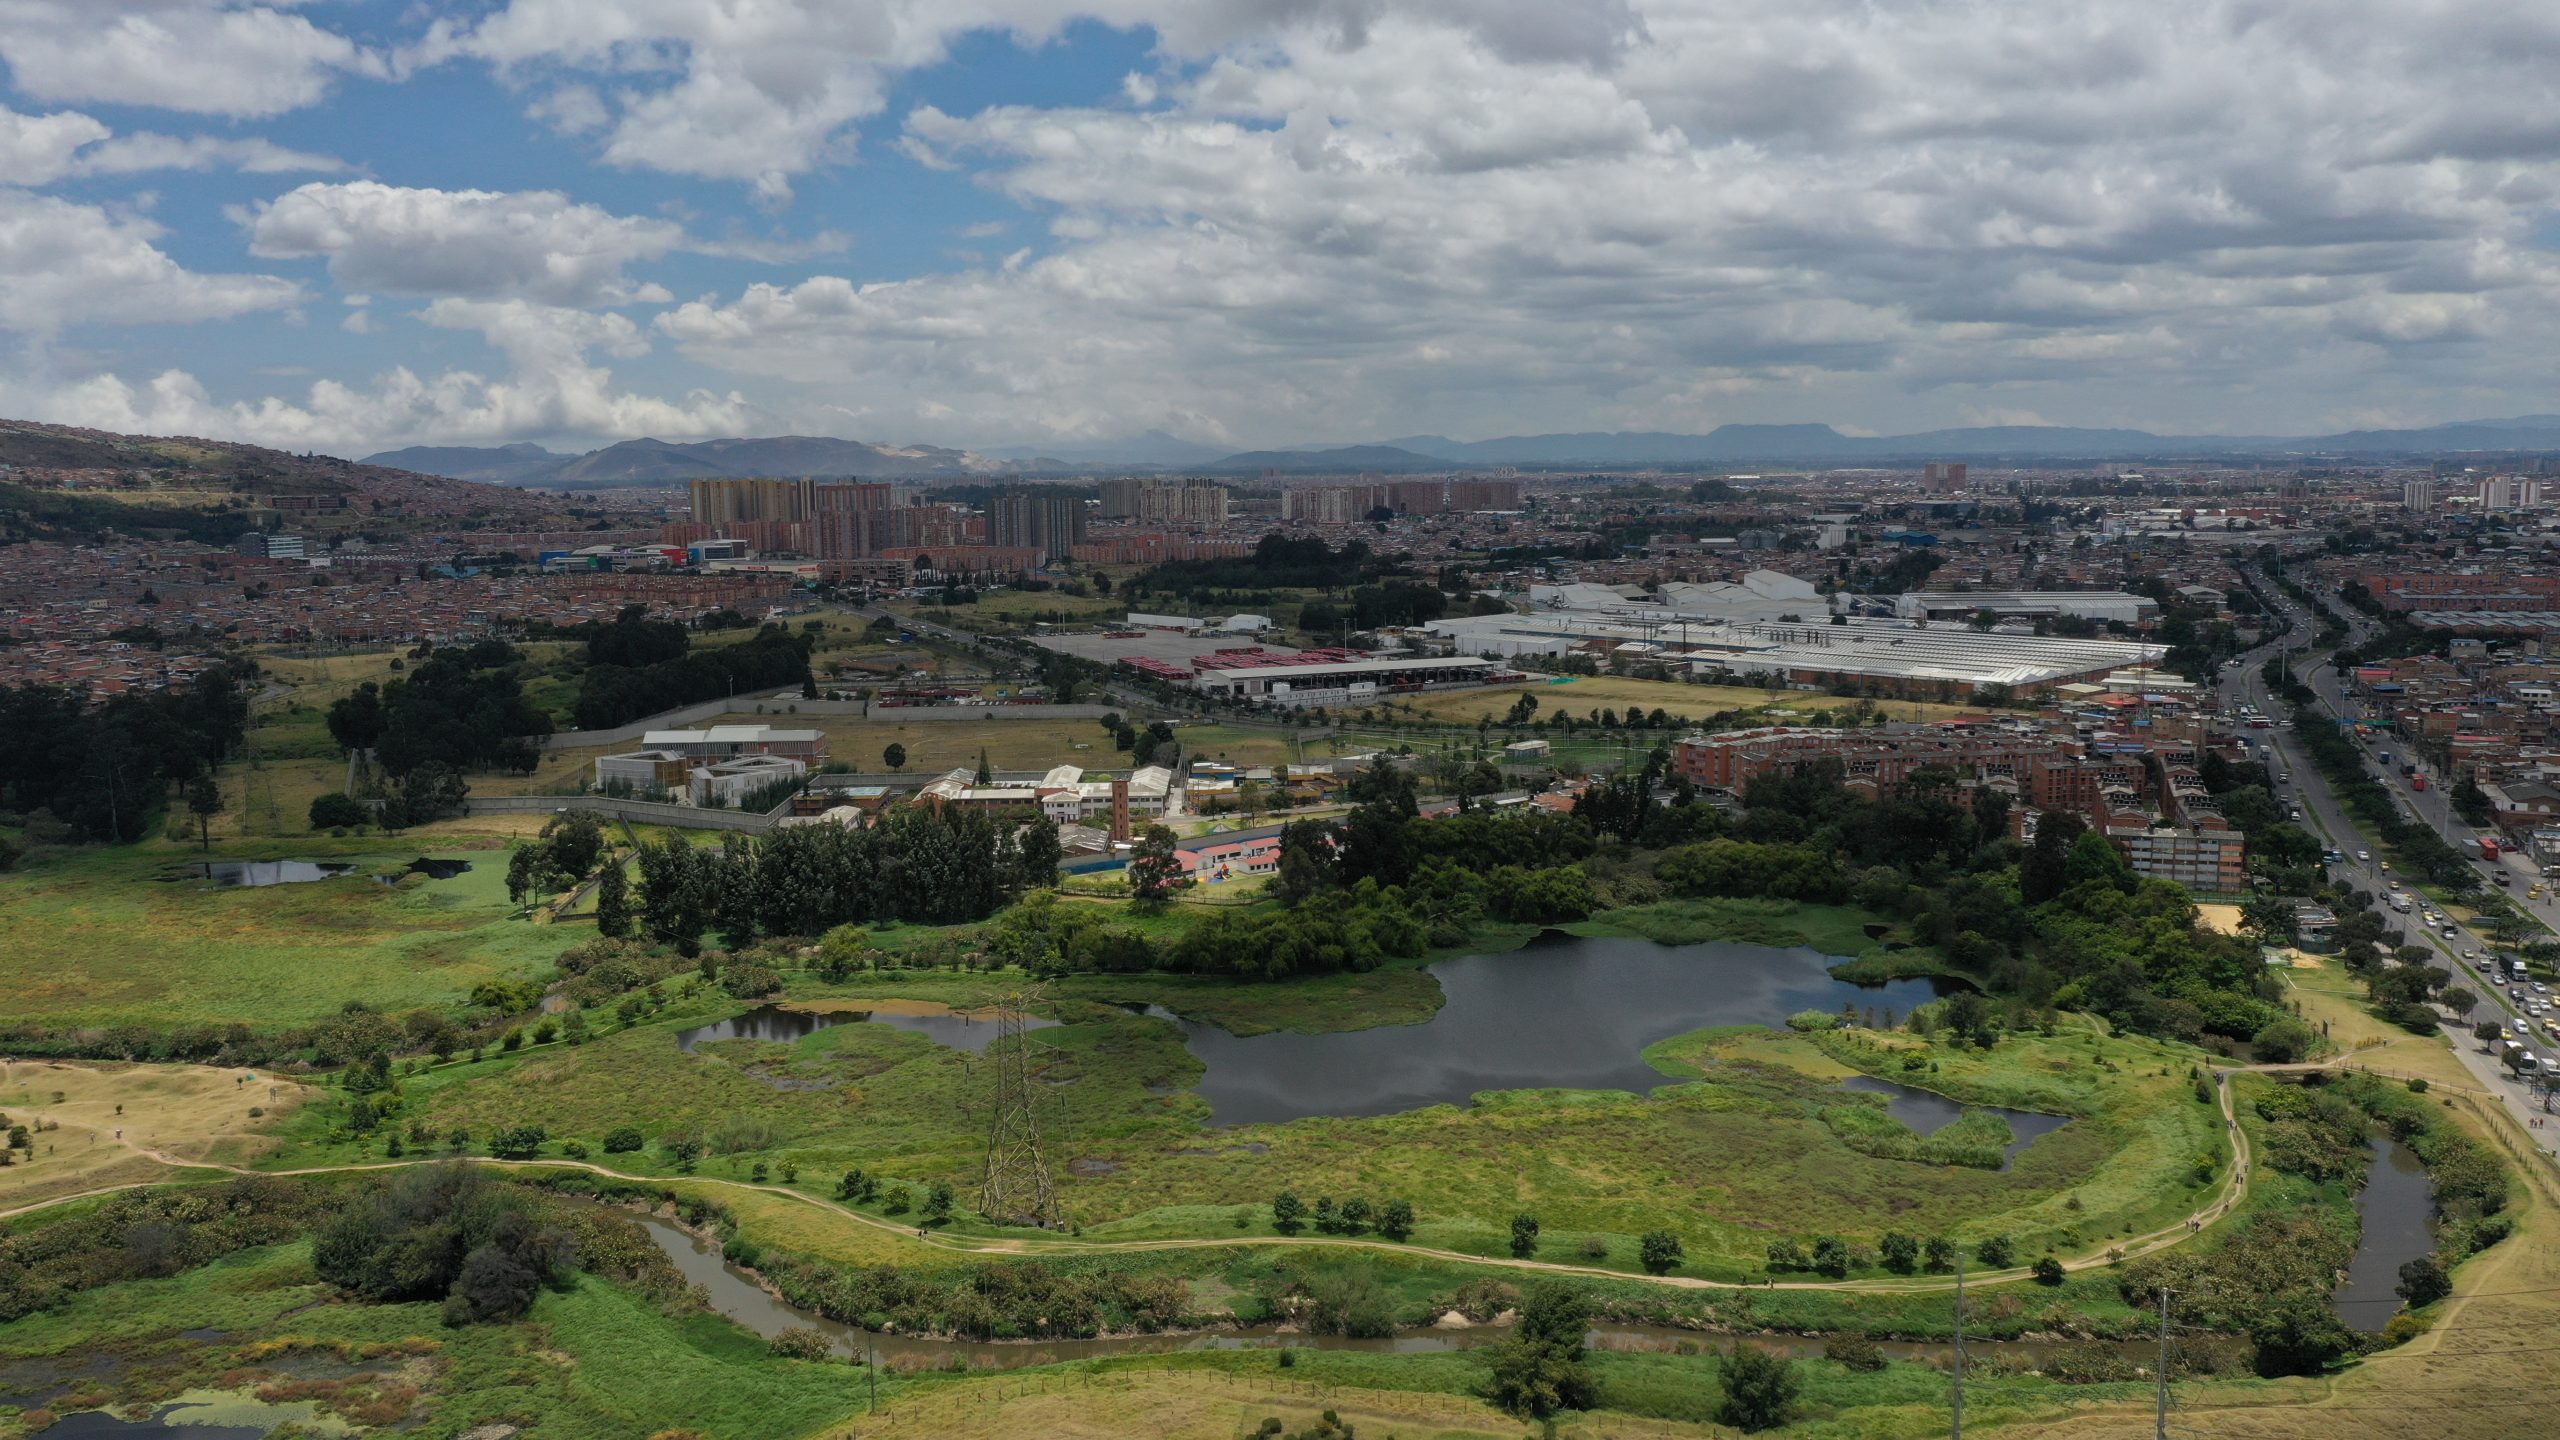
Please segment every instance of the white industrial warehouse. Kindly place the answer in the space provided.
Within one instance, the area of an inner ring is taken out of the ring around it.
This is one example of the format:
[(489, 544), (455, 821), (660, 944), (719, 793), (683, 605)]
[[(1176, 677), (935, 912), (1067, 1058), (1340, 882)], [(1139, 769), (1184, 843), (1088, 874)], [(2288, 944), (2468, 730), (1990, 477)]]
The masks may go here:
[(1895, 694), (1966, 694), (1979, 687), (2005, 687), (2021, 695), (2072, 682), (2101, 681), (2114, 672), (2152, 667), (2167, 653), (2164, 646), (2124, 641), (2035, 636), (1881, 620), (1800, 623), (1687, 619), (1655, 607), (1622, 604), (1601, 610), (1465, 617), (1432, 622), (1427, 629), (1459, 653), (1496, 656), (1557, 655), (1579, 650), (1631, 653), (1706, 677), (1775, 678), (1780, 684), (1811, 689), (1858, 682)]

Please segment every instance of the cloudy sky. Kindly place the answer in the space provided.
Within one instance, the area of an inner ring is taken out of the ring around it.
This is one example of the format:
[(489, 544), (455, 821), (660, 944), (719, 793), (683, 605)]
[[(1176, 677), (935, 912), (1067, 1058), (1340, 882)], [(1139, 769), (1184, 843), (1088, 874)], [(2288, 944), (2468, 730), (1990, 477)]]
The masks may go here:
[(2292, 433), (2560, 410), (2560, 5), (2493, 0), (669, 0), (0, 0), (0, 414), (359, 454), (393, 445), (799, 433), (959, 445), (1079, 444), (1158, 428), (1208, 444), (1257, 444), (1822, 419), (1866, 433), (1979, 423), (2119, 424), (2182, 432)]

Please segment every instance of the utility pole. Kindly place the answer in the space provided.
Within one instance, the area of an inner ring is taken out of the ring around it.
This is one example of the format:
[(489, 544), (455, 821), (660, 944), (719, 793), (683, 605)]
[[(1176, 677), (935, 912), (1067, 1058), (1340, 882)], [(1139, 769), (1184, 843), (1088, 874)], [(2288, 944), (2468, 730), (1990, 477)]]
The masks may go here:
[(1956, 1261), (1956, 1283), (1954, 1313), (1954, 1343), (1951, 1440), (1962, 1440), (1963, 1431), (1964, 1319), (1963, 1281), (1964, 1277), (1963, 1255), (1959, 1250)]
[(2169, 1292), (2164, 1286), (2159, 1292), (2160, 1324), (2156, 1373), (2155, 1440), (2169, 1440), (2167, 1421), (2169, 1402)]

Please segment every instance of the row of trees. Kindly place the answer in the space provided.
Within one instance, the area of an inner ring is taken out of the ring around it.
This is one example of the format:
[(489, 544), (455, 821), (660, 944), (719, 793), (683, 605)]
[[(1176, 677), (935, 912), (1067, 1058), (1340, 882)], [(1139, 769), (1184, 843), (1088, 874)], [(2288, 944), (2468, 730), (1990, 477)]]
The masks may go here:
[(674, 641), (690, 642), (682, 628), (646, 618), (635, 606), (590, 641), (588, 663), (573, 710), (579, 729), (606, 729), (671, 708), (786, 685), (814, 695), (808, 660), (814, 637), (769, 624), (744, 641), (689, 653)]
[(1055, 825), (1040, 820), (1017, 826), (976, 812), (912, 806), (891, 810), (873, 827), (858, 830), (826, 825), (787, 827), (764, 837), (728, 836), (718, 848), (692, 846), (682, 835), (640, 846), (637, 924), (649, 938), (693, 955), (705, 934), (715, 929), (735, 949), (761, 935), (814, 936), (847, 922), (898, 920), (941, 925), (983, 920), (1027, 888), (1053, 886), (1060, 853)]

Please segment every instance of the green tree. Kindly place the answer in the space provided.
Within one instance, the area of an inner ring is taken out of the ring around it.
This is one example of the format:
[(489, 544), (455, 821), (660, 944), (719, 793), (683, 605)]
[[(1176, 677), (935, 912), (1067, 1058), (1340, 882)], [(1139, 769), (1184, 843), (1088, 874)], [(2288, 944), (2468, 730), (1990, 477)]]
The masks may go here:
[(603, 1150), (609, 1154), (634, 1153), (644, 1148), (645, 1140), (640, 1130), (632, 1126), (622, 1126), (609, 1131), (603, 1141)]
[(1836, 1279), (1845, 1277), (1849, 1270), (1850, 1254), (1847, 1244), (1838, 1236), (1825, 1235), (1816, 1238), (1811, 1249), (1811, 1267), (1815, 1272)]
[(1900, 1274), (1911, 1274), (1919, 1263), (1920, 1243), (1913, 1237), (1902, 1232), (1888, 1231), (1881, 1236), (1878, 1243), (1879, 1257), (1885, 1269)]
[(2065, 1269), (2054, 1256), (2048, 1255), (2036, 1260), (2031, 1268), (2035, 1281), (2048, 1286), (2060, 1286), (2065, 1280)]
[(929, 1228), (945, 1225), (951, 1220), (956, 1196), (948, 1183), (937, 1181), (930, 1186), (920, 1218), (922, 1224)]
[(1514, 1216), (1510, 1224), (1510, 1250), (1516, 1258), (1527, 1258), (1535, 1253), (1538, 1245), (1541, 1224), (1535, 1215), (1523, 1212)]
[(2261, 1063), (2281, 1064), (2295, 1062), (2306, 1056), (2317, 1042), (2317, 1037), (2303, 1022), (2289, 1018), (2274, 1020), (2258, 1030), (2252, 1040), (2252, 1052)]
[(1955, 1267), (1956, 1247), (1950, 1238), (1943, 1235), (1932, 1235), (1923, 1244), (1925, 1268), (1931, 1272), (1945, 1272)]
[(2267, 944), (2291, 943), (2296, 935), (2297, 919), (2291, 902), (2269, 894), (2257, 894), (2249, 897), (2241, 907), (2241, 926)]
[(1401, 1243), (1410, 1237), (1415, 1227), (1415, 1213), (1410, 1201), (1395, 1199), (1387, 1202), (1380, 1210), (1377, 1225), (1378, 1232), (1390, 1241)]
[(2333, 1313), (2326, 1295), (2294, 1291), (2265, 1297), (2251, 1313), (2248, 1329), (2255, 1346), (2254, 1366), (2258, 1374), (2267, 1378), (2318, 1373), (2356, 1348), (2356, 1339)]
[(599, 934), (608, 938), (623, 938), (630, 935), (633, 921), (628, 884), (622, 864), (618, 858), (607, 860), (596, 893), (596, 923)]
[(1277, 1233), (1286, 1236), (1296, 1235), (1303, 1226), (1306, 1211), (1303, 1203), (1293, 1192), (1282, 1191), (1275, 1196), (1271, 1206), (1273, 1227)]
[(992, 785), (992, 772), (986, 748), (982, 746), (975, 774), (975, 781), (980, 786)]
[(1750, 1433), (1784, 1424), (1787, 1410), (1802, 1387), (1793, 1361), (1775, 1352), (1737, 1341), (1725, 1354), (1717, 1371), (1723, 1393), (1716, 1417), (1719, 1423)]
[(369, 821), (369, 814), (362, 804), (344, 793), (332, 791), (314, 797), (308, 813), (309, 822), (313, 830), (360, 829)]
[(1975, 1246), (1975, 1257), (1981, 1264), (1994, 1269), (2006, 1268), (2014, 1261), (2014, 1241), (2004, 1233), (1983, 1237)]
[(1584, 1344), (1591, 1315), (1586, 1297), (1558, 1280), (1542, 1280), (1530, 1288), (1520, 1302), (1520, 1318), (1511, 1335), (1493, 1347), (1487, 1397), (1507, 1413), (1541, 1419), (1566, 1410), (1588, 1409), (1597, 1402), (1598, 1386), (1586, 1362)]
[(849, 923), (831, 928), (822, 937), (818, 947), (817, 968), (822, 977), (831, 982), (842, 982), (863, 968), (872, 955), (872, 949), (863, 926)]
[(902, 743), (892, 742), (885, 747), (882, 753), (883, 762), (893, 772), (901, 771), (908, 758), (907, 750)]
[(214, 775), (208, 771), (198, 774), (188, 785), (185, 796), (188, 809), (197, 818), (201, 849), (209, 850), (209, 827), (211, 818), (223, 812), (226, 807), (220, 787)]
[(1684, 1247), (1677, 1234), (1666, 1229), (1654, 1229), (1646, 1232), (1640, 1237), (1639, 1252), (1641, 1263), (1648, 1274), (1667, 1275), (1685, 1259)]
[(518, 1126), (500, 1131), (491, 1137), (489, 1149), (492, 1158), (518, 1160), (534, 1158), (548, 1138), (543, 1128), (538, 1126)]
[(2452, 1281), (2441, 1265), (2432, 1256), (2421, 1256), (2400, 1265), (2396, 1292), (2413, 1309), (2431, 1304), (2448, 1296), (2452, 1291)]
[(1129, 865), (1131, 893), (1140, 904), (1161, 905), (1175, 891), (1191, 883), (1177, 858), (1175, 834), (1162, 825), (1150, 825), (1142, 834)]

